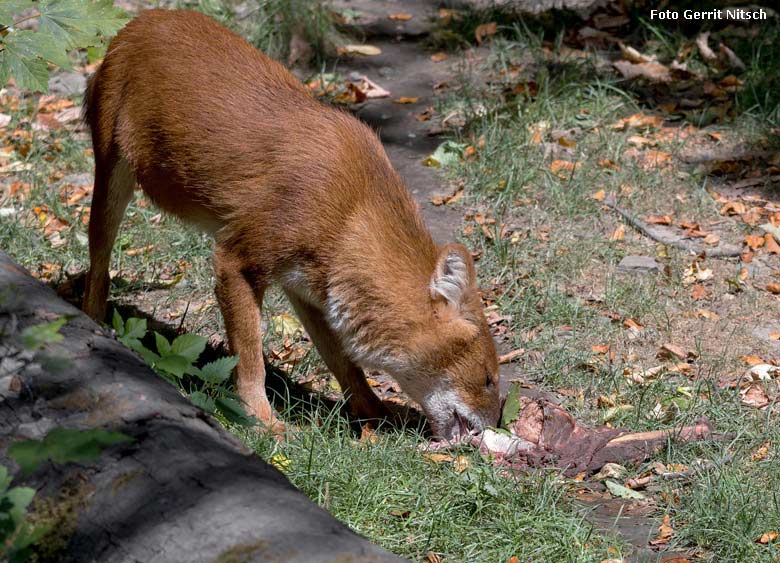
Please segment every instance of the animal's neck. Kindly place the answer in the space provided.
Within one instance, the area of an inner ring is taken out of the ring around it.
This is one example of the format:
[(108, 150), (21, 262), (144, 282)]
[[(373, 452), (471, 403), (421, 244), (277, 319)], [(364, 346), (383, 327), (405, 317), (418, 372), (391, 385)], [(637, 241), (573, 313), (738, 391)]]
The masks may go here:
[(332, 327), (340, 336), (353, 360), (366, 367), (394, 371), (399, 369), (409, 340), (426, 324), (431, 313), (429, 284), (437, 256), (437, 248), (424, 226), (415, 206), (406, 192), (387, 191), (377, 200), (368, 201), (357, 208), (348, 228), (341, 239), (337, 264), (332, 268), (327, 292), (326, 315)]

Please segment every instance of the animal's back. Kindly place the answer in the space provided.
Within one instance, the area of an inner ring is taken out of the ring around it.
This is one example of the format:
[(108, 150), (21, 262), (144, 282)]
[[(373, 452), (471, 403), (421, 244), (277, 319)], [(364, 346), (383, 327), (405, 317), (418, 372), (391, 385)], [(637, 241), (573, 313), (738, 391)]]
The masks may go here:
[[(116, 149), (129, 163), (143, 188), (161, 208), (197, 223), (205, 213), (225, 218), (252, 207), (259, 213), (271, 213), (305, 199), (314, 211), (334, 197), (350, 202), (371, 196), (365, 192), (370, 183), (355, 181), (354, 176), (394, 174), (374, 133), (354, 118), (317, 101), (289, 71), (222, 26), (198, 12), (151, 10), (142, 13), (117, 35), (90, 86), (87, 111), (98, 146), (107, 153)], [(334, 186), (348, 194), (333, 194)]]

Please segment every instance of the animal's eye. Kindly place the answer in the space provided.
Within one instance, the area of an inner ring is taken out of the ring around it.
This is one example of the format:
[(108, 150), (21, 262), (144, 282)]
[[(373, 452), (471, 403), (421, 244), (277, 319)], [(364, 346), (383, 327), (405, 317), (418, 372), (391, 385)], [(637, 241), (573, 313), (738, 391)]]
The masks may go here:
[(493, 385), (493, 380), (492, 382), (491, 376), (489, 372), (487, 372), (486, 375), (486, 382), (485, 384), (486, 388), (490, 389)]

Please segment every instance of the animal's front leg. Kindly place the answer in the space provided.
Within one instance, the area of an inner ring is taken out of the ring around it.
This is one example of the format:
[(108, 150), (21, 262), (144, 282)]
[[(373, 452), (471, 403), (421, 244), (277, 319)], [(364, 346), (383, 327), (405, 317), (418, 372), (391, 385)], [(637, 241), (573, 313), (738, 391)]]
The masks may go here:
[(287, 296), (324, 362), (336, 377), (347, 399), (352, 413), (362, 419), (368, 419), (378, 420), (392, 418), (392, 413), (379, 399), (367, 383), (363, 370), (352, 362), (346, 354), (340, 341), (327, 324), (321, 311), (298, 298), (294, 293), (287, 291)]
[(215, 291), (224, 320), (230, 352), (239, 356), (235, 379), (238, 394), (245, 403), (248, 413), (256, 417), (264, 426), (275, 431), (282, 431), (284, 426), (275, 416), (266, 394), (265, 383), (265, 372), (262, 349), (261, 311), (262, 301), (265, 285), (260, 279), (247, 280), (240, 259), (218, 243), (214, 252), (214, 261), (216, 280)]

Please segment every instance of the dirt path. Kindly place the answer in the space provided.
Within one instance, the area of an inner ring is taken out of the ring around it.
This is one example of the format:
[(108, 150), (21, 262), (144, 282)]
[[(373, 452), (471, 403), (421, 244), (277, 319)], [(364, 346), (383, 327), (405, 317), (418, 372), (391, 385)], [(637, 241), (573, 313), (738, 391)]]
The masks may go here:
[[(370, 0), (359, 0), (350, 2), (335, 2), (336, 7), (343, 9), (348, 8), (361, 14), (355, 23), (356, 34), (366, 35), (366, 41), (381, 49), (381, 54), (373, 57), (348, 57), (341, 60), (337, 66), (338, 73), (348, 77), (364, 75), (391, 93), (390, 97), (367, 101), (355, 113), (378, 131), (391, 160), (422, 208), (426, 222), (437, 242), (445, 242), (455, 239), (461, 218), (457, 211), (444, 206), (434, 206), (429, 201), (434, 197), (448, 192), (445, 179), (434, 168), (423, 166), (422, 161), (436, 149), (441, 140), (432, 134), (431, 122), (419, 121), (414, 117), (434, 103), (434, 85), (452, 78), (449, 63), (434, 63), (429, 56), (433, 54), (420, 43), (430, 30), (435, 12), (433, 3), (407, 1), (385, 2)], [(391, 13), (409, 14), (413, 17), (406, 21), (395, 21), (388, 18)], [(400, 104), (393, 101), (401, 97), (419, 98), (415, 104)]]

